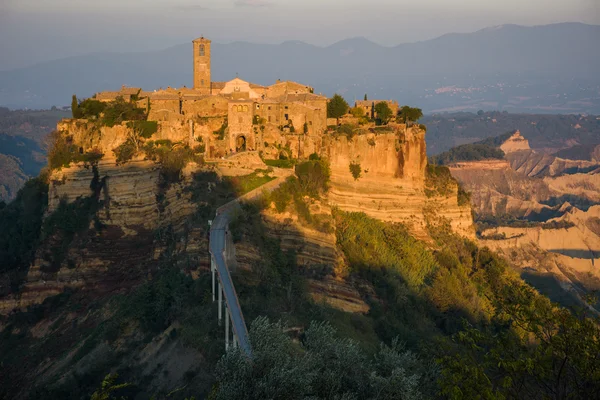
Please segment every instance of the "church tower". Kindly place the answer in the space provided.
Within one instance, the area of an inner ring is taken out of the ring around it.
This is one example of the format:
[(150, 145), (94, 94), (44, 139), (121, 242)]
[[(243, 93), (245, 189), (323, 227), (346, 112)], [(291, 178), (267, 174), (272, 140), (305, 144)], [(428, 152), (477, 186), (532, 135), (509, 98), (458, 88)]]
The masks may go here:
[(211, 61), (210, 57), (211, 47), (211, 41), (202, 37), (193, 41), (194, 83), (194, 89), (199, 90), (206, 94), (210, 94), (211, 90)]

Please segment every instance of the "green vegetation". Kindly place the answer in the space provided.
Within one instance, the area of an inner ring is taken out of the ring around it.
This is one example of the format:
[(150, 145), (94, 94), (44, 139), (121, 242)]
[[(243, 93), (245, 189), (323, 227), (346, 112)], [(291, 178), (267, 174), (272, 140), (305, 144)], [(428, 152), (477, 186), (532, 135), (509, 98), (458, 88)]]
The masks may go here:
[(216, 135), (218, 140), (223, 140), (225, 137), (225, 133), (228, 126), (228, 121), (226, 117), (221, 126), (218, 130), (213, 132), (214, 135)]
[(15, 200), (7, 204), (1, 202), (0, 211), (0, 274), (7, 273), (12, 290), (16, 290), (25, 276), (34, 257), (40, 238), (43, 217), (47, 206), (48, 186), (44, 175), (30, 180), (19, 191)]
[(541, 221), (535, 221), (516, 218), (506, 213), (499, 213), (499, 214), (492, 216), (481, 215), (476, 218), (476, 225), (478, 234), (481, 234), (483, 231), (499, 227), (528, 228), (533, 228), (540, 227), (547, 230), (558, 229), (568, 229), (576, 226), (573, 222), (565, 220), (545, 222)]
[(217, 364), (217, 385), (213, 395), (214, 400), (245, 399), (339, 399), (379, 399), (383, 398), (413, 400), (422, 399), (422, 393), (435, 382), (436, 370), (421, 361), (414, 353), (407, 351), (396, 341), (389, 347), (382, 344), (378, 353), (371, 360), (355, 341), (337, 337), (335, 329), (327, 323), (311, 323), (298, 347), (284, 332), (284, 326), (280, 323), (271, 324), (266, 318), (258, 318), (252, 324), (249, 332), (253, 347), (253, 356), (251, 361), (238, 349), (228, 353)]
[(75, 118), (79, 118), (78, 101), (78, 100), (75, 94), (73, 94), (72, 99), (71, 107), (72, 113), (72, 117)]
[(127, 127), (137, 132), (138, 132), (138, 136), (143, 137), (141, 138), (149, 139), (152, 135), (158, 131), (158, 123), (155, 121), (137, 120), (139, 121), (131, 121), (127, 122)]
[(422, 109), (418, 108), (414, 108), (409, 106), (403, 106), (398, 112), (398, 119), (402, 121), (408, 125), (412, 122), (416, 122), (423, 117)]
[(349, 112), (353, 117), (358, 118), (364, 118), (365, 116), (365, 111), (360, 107), (353, 107), (349, 109)]
[(470, 204), (471, 200), (471, 193), (464, 190), (462, 186), (459, 183), (458, 187), (457, 200), (458, 206), (465, 206)]
[(430, 157), (431, 164), (446, 165), (461, 161), (476, 161), (488, 159), (503, 159), (505, 155), (501, 149), (484, 144), (479, 144), (476, 143), (472, 144), (467, 144), (458, 146), (436, 156)]
[(276, 160), (263, 160), (266, 165), (269, 166), (279, 168), (284, 168), (289, 169), (294, 167), (296, 163), (296, 160), (292, 159), (278, 159)]
[(100, 389), (94, 392), (89, 400), (108, 400), (117, 399), (111, 394), (114, 392), (131, 386), (131, 384), (129, 383), (115, 384), (118, 378), (118, 374), (110, 374), (105, 377), (101, 385)]
[(96, 214), (103, 204), (100, 199), (100, 195), (105, 183), (105, 178), (101, 179), (96, 166), (93, 166), (94, 177), (90, 184), (90, 194), (86, 197), (80, 197), (68, 204), (64, 199), (60, 201), (58, 208), (43, 221), (42, 235), (41, 239), (52, 243), (48, 251), (43, 254), (43, 259), (48, 262), (47, 266), (42, 267), (42, 272), (57, 272), (65, 259), (69, 247), (77, 234), (85, 231), (90, 227), (90, 223), (94, 220), (94, 226), (96, 230), (102, 229), (102, 224), (100, 223)]
[(353, 272), (359, 274), (357, 275), (384, 272), (388, 274), (395, 274), (412, 289), (422, 287), (427, 279), (431, 278), (436, 268), (436, 261), (424, 244), (411, 236), (405, 226), (400, 224), (390, 225), (380, 221), (368, 218), (363, 213), (346, 213), (338, 211), (335, 216), (337, 229), (337, 240), (340, 247), (348, 259)]
[(184, 145), (180, 143), (173, 143), (169, 140), (159, 140), (157, 141), (148, 141), (143, 148), (147, 158), (161, 164), (161, 175), (165, 183), (169, 184), (179, 182), (181, 178), (181, 173), (184, 167), (190, 162), (195, 162), (199, 164), (203, 164), (203, 158), (195, 153), (188, 145)]
[(287, 210), (294, 210), (298, 215), (301, 222), (308, 226), (325, 233), (331, 233), (333, 230), (332, 223), (322, 216), (313, 216), (310, 211), (309, 203), (320, 198), (322, 194), (327, 192), (329, 188), (330, 172), (329, 164), (325, 161), (321, 160), (310, 160), (297, 165), (295, 169), (296, 176), (289, 178), (268, 196), (264, 199), (267, 204), (274, 203), (277, 212), (281, 213)]
[[(453, 190), (457, 187), (458, 183), (452, 176), (448, 167), (428, 164), (426, 170), (426, 178), (425, 183), (426, 187), (425, 192), (427, 197), (442, 196), (447, 196), (451, 194)], [(465, 201), (464, 194), (460, 197), (464, 197), (461, 201)]]
[(334, 94), (327, 104), (327, 118), (336, 118), (339, 123), (339, 118), (346, 114), (349, 109), (349, 105), (343, 97), (338, 94)]
[(387, 125), (388, 121), (389, 122), (393, 115), (393, 113), (389, 106), (386, 102), (380, 102), (375, 105), (375, 110), (379, 124)]
[(349, 170), (353, 177), (356, 182), (362, 175), (362, 169), (360, 164), (355, 162), (351, 162), (349, 165)]
[(111, 127), (126, 121), (139, 121), (146, 120), (147, 117), (144, 108), (138, 108), (134, 102), (127, 102), (121, 97), (119, 97), (114, 101), (107, 103), (103, 111), (103, 116), (101, 119), (101, 125)]
[(102, 158), (103, 154), (97, 149), (83, 153), (81, 148), (79, 150), (75, 144), (74, 146), (72, 137), (58, 131), (53, 131), (49, 136), (48, 165), (51, 170), (63, 167), (69, 167), (71, 163), (84, 162), (93, 164)]
[(248, 175), (231, 177), (224, 178), (229, 182), (236, 192), (237, 195), (240, 196), (249, 192), (275, 179), (274, 177), (270, 176), (270, 172), (267, 170), (261, 170), (259, 169), (252, 173)]

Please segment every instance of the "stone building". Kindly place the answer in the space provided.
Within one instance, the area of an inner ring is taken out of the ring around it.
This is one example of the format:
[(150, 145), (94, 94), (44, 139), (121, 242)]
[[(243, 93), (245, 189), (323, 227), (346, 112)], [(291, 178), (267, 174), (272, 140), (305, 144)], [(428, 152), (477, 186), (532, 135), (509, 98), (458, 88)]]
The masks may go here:
[[(212, 82), (211, 77), (211, 41), (203, 37), (193, 40), (193, 88), (171, 88), (161, 89), (148, 92), (138, 88), (122, 87), (120, 91), (96, 93), (96, 99), (102, 101), (112, 101), (120, 97), (127, 101), (135, 100), (138, 106), (146, 109), (148, 113), (148, 120), (178, 123), (192, 130), (190, 137), (202, 135), (210, 142), (218, 140), (222, 143), (209, 143), (210, 148), (221, 147), (226, 153), (247, 150), (263, 150), (270, 142), (266, 139), (278, 136), (263, 133), (278, 130), (284, 135), (320, 135), (326, 130), (327, 98), (313, 93), (313, 87), (294, 82), (277, 80), (273, 85), (265, 86), (248, 82), (238, 77), (226, 82)], [(226, 127), (225, 137), (217, 139), (206, 133), (211, 133), (210, 129), (218, 130), (220, 126)]]
[(375, 105), (381, 102), (387, 103), (392, 112), (395, 117), (399, 109), (399, 105), (397, 101), (393, 100), (360, 100), (355, 102), (355, 107), (362, 109), (367, 117), (371, 118), (372, 117), (377, 117), (375, 110), (374, 112)]

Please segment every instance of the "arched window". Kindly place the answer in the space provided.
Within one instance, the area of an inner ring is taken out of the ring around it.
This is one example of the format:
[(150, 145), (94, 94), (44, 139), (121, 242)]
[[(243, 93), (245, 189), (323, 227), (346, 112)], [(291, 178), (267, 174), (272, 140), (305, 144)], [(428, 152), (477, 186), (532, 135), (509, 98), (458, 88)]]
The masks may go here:
[(237, 107), (237, 111), (240, 112), (244, 111), (243, 110), (243, 106), (242, 105), (238, 105)]
[(243, 107), (243, 112), (248, 112), (248, 107), (249, 106), (245, 105)]
[(204, 44), (200, 44), (199, 47), (199, 56), (205, 56), (205, 46)]

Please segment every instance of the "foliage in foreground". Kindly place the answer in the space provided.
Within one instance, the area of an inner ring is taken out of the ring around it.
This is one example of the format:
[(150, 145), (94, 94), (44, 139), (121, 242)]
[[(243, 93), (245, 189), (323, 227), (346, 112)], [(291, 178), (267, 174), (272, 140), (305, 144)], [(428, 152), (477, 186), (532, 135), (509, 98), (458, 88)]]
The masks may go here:
[(390, 347), (382, 344), (378, 352), (372, 360), (362, 351), (357, 343), (351, 340), (336, 337), (335, 330), (327, 323), (312, 323), (305, 332), (299, 344), (295, 344), (285, 333), (281, 323), (272, 324), (265, 318), (257, 318), (252, 324), (250, 331), (253, 353), (251, 361), (238, 349), (231, 350), (216, 364), (217, 386), (213, 394), (214, 400), (257, 399), (379, 399), (396, 399), (415, 400), (424, 398), (422, 392), (431, 387), (436, 377), (436, 368), (421, 361), (414, 353), (407, 351), (395, 340)]

